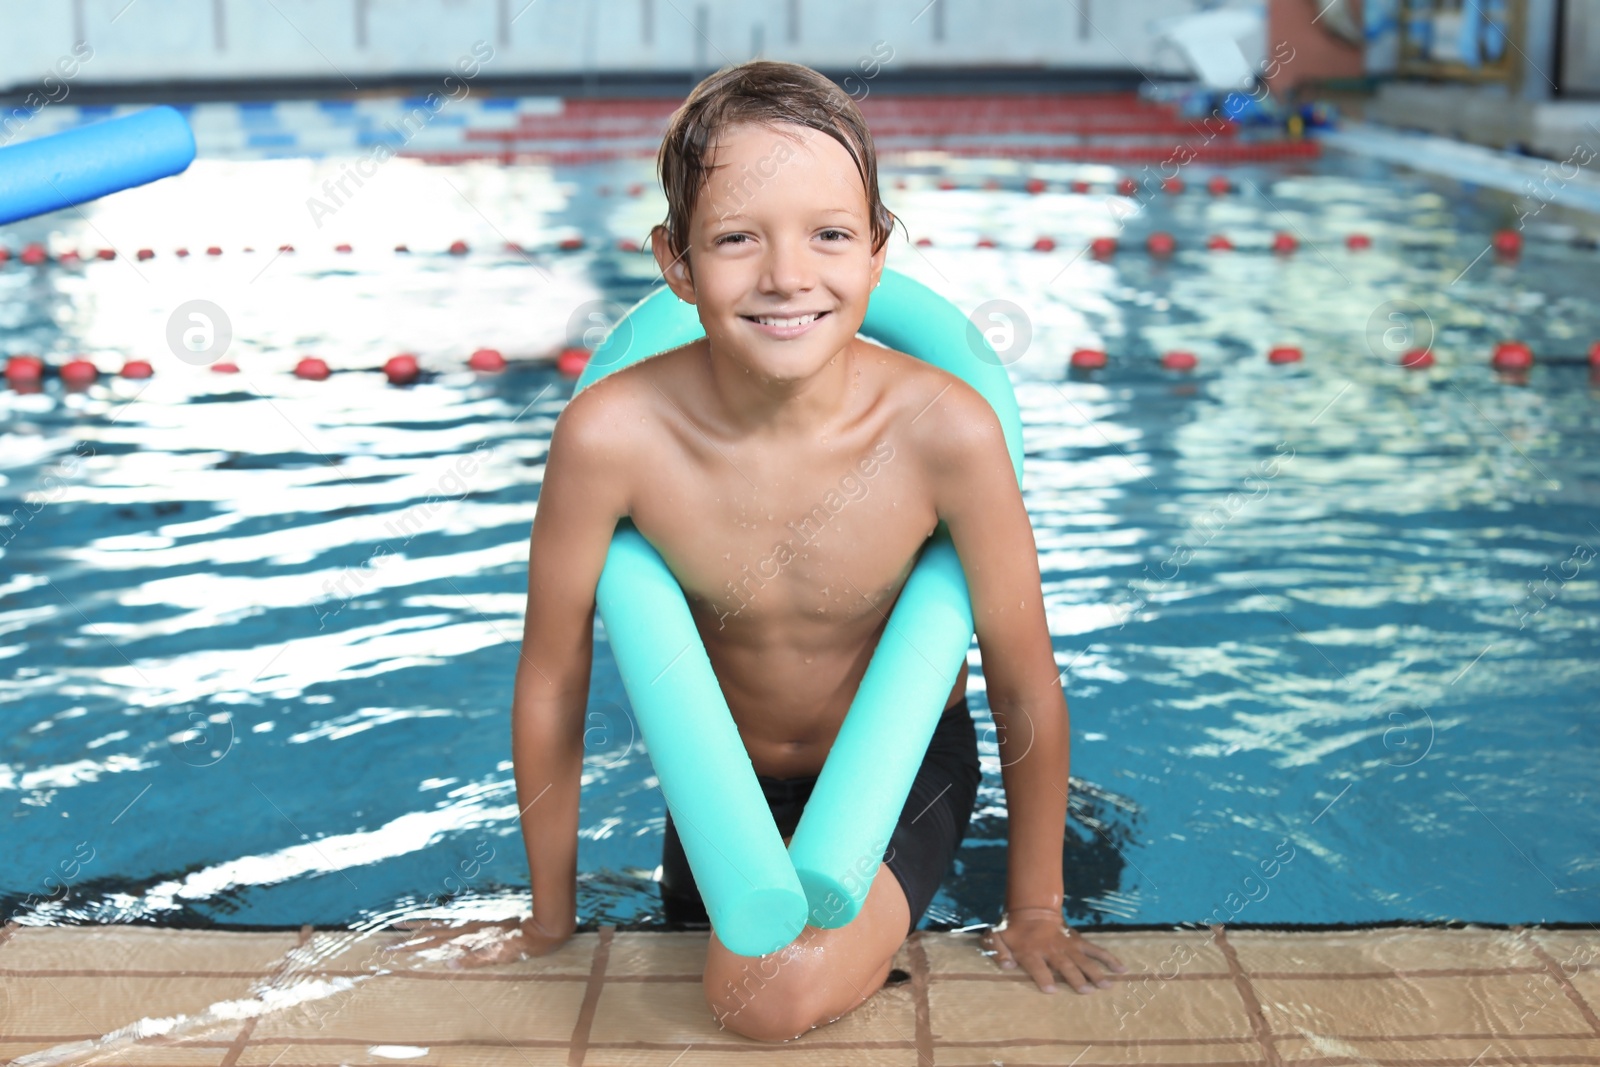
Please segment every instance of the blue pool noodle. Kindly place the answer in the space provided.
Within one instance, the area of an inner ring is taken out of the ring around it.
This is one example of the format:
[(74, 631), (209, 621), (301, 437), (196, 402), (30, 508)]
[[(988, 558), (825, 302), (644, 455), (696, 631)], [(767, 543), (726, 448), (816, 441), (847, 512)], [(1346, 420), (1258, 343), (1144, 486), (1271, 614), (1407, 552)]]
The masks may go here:
[(184, 171), (195, 157), (195, 141), (183, 114), (169, 106), (157, 106), (123, 117), (98, 122), (0, 149), (0, 225), (54, 211)]
[[(753, 956), (774, 952), (792, 942), (808, 922), (825, 929), (845, 926), (859, 913), (967, 650), (973, 631), (970, 596), (957, 554), (942, 522), (924, 548), (896, 603), (786, 852), (680, 587), (655, 549), (625, 519), (616, 529), (596, 593), (598, 611), (713, 928), (731, 952)], [(986, 398), (999, 419), (1020, 485), (1021, 417), (1006, 373), (981, 334), (948, 299), (888, 268), (870, 300), (861, 333), (963, 378)], [(593, 356), (575, 386), (579, 391), (606, 374), (705, 335), (695, 311), (664, 287), (632, 307)]]

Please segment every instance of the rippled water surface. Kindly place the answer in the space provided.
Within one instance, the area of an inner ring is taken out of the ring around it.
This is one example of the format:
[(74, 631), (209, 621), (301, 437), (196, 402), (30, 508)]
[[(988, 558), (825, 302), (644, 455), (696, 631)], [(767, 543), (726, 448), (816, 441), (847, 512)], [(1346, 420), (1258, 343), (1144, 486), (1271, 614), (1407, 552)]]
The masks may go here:
[[(1552, 228), (1530, 230), (1520, 265), (1479, 258), (1491, 230), (1516, 218), (1500, 196), (1337, 156), (1308, 166), (1232, 170), (1238, 194), (1159, 196), (1142, 208), (1103, 193), (1026, 195), (1013, 162), (905, 160), (885, 166), (885, 196), (921, 249), (896, 232), (889, 262), (971, 310), (992, 299), (1012, 301), (1029, 324), (1011, 369), (1025, 418), (1026, 481), (1053, 633), (1071, 704), (1073, 795), (1064, 871), (1073, 913), (1082, 922), (1566, 921), (1600, 913), (1595, 549), (1600, 547), (1600, 392), (1579, 366), (1539, 364), (1524, 383), (1499, 380), (1485, 364), (1494, 340), (1521, 336), (1542, 356), (1579, 356), (1600, 333), (1591, 297), (1599, 259)], [(181, 178), (0, 232), (8, 243), (120, 249), (118, 260), (46, 269), (0, 266), (0, 342), (6, 350), (152, 360), (149, 382), (105, 379), (85, 392), (0, 393), (3, 526), (0, 565), (1, 900), (22, 921), (111, 920), (197, 924), (370, 924), (404, 912), (508, 914), (526, 906), (528, 878), (511, 775), (508, 712), (524, 599), (527, 544), (550, 430), (572, 383), (531, 362), (490, 378), (457, 369), (475, 346), (541, 356), (585, 327), (588, 300), (634, 301), (657, 278), (649, 257), (612, 250), (663, 214), (646, 163), (567, 170), (395, 163), (320, 228), (303, 206), (336, 163), (201, 161)], [(653, 920), (664, 808), (603, 637), (597, 643), (579, 855), (581, 917), (622, 923)], [(986, 771), (979, 812), (927, 923), (990, 920), (1003, 899), (1005, 800), (974, 648), (974, 701)], [(210, 299), (230, 317), (238, 376), (178, 362), (164, 340), (173, 307)], [(1438, 367), (1414, 373), (1392, 365), (1405, 327), (1433, 333)], [(430, 373), (407, 389), (370, 370), (398, 351), (416, 352)], [(1112, 366), (1089, 377), (1066, 369), (1067, 354), (1084, 345), (1108, 348)], [(1048, 164), (1027, 170), (1051, 181), (1115, 179), (1105, 168)], [(1117, 233), (1124, 251), (1108, 263), (1075, 254), (1089, 236)], [(1159, 371), (1154, 355), (1175, 347), (1200, 355), (1192, 376)], [(307, 352), (336, 368), (328, 382), (300, 382), (287, 372)], [(1152, 229), (1176, 233), (1181, 251), (1161, 263), (1140, 248)], [(581, 252), (512, 254), (575, 232), (590, 242)], [(1262, 356), (1274, 343), (1303, 346), (1303, 364), (1273, 367)], [(1291, 258), (1263, 251), (1277, 229), (1303, 240)], [(1210, 232), (1232, 235), (1238, 252), (1202, 251)], [(1365, 253), (1342, 244), (1357, 229), (1376, 239)], [(176, 260), (173, 247), (225, 251)], [(935, 173), (971, 187), (939, 191)], [(1045, 233), (1061, 251), (1029, 249)]]

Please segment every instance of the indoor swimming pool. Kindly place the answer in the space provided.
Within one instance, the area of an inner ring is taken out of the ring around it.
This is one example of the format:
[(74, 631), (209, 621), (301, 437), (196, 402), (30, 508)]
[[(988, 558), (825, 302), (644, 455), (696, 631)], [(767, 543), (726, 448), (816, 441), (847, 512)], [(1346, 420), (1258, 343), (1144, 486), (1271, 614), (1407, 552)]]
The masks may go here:
[[(1190, 167), (1183, 192), (1119, 193), (1114, 165), (899, 153), (882, 161), (885, 203), (900, 216), (888, 262), (981, 318), (1008, 364), (1024, 417), (1025, 485), (1072, 725), (1072, 793), (1064, 872), (1071, 921), (1084, 924), (1559, 922), (1592, 918), (1600, 884), (1595, 788), (1600, 450), (1600, 387), (1580, 363), (1600, 333), (1592, 286), (1600, 256), (1570, 219), (1533, 219), (1515, 260), (1488, 251), (1492, 232), (1518, 221), (1510, 196), (1338, 153), (1295, 162)], [(21, 922), (371, 928), (416, 915), (510, 916), (529, 906), (511, 767), (508, 714), (524, 604), (528, 540), (551, 429), (573, 386), (545, 357), (587, 341), (660, 280), (641, 243), (665, 209), (647, 159), (555, 166), (393, 161), (328, 213), (307, 210), (345, 166), (339, 159), (200, 159), (184, 177), (0, 232), (10, 250), (49, 239), (55, 263), (0, 263), (0, 327), (10, 352), (89, 356), (103, 373), (87, 390), (0, 391), (0, 624), (4, 911)], [(584, 923), (656, 924), (664, 806), (601, 630), (596, 642), (582, 794), (578, 912)], [(968, 837), (923, 925), (947, 929), (993, 920), (1003, 899), (1007, 817), (976, 647), (970, 684), (986, 775)], [(226, 354), (181, 361), (164, 342), (194, 300), (228, 337)], [(1533, 348), (1535, 368), (1518, 378), (1490, 370), (1490, 350), (1511, 338)], [(376, 369), (397, 352), (417, 355), (422, 379), (397, 388)], [(467, 355), (488, 346), (512, 360), (499, 375), (467, 370)], [(306, 354), (333, 368), (326, 382), (291, 374)], [(1400, 352), (1431, 343), (1432, 368), (1403, 368)], [(1104, 370), (1071, 367), (1077, 349), (1108, 352)], [(1194, 371), (1163, 370), (1159, 355), (1194, 352)], [(154, 365), (148, 380), (113, 375), (134, 357)], [(1157, 230), (1176, 240), (1169, 257), (1146, 250)], [(1093, 237), (1116, 237), (1114, 255), (1084, 253)], [(1302, 349), (1298, 363), (1267, 360), (1282, 345)]]

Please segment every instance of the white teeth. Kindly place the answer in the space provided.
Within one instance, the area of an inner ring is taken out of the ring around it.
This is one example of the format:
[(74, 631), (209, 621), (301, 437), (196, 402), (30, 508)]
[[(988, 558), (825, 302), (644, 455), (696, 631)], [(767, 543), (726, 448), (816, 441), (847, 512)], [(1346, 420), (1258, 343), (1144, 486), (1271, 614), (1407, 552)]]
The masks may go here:
[(818, 317), (817, 312), (806, 316), (791, 318), (757, 317), (757, 321), (764, 325), (780, 327), (794, 327), (810, 323)]

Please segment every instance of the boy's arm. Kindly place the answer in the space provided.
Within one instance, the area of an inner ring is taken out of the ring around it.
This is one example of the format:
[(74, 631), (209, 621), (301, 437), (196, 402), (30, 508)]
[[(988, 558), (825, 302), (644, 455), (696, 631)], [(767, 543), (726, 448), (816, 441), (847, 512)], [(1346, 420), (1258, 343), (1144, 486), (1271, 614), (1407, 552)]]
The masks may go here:
[(1047, 907), (1059, 911), (1063, 901), (1062, 863), (1069, 774), (1069, 719), (1044, 609), (1037, 549), (998, 418), (980, 394), (959, 380), (950, 385), (920, 420), (917, 447), (926, 460), (938, 517), (947, 524), (967, 578), (990, 708), (996, 724), (1009, 819), (1006, 909)]
[(575, 926), (577, 843), (584, 729), (592, 659), (595, 591), (616, 524), (630, 512), (627, 461), (629, 438), (616, 394), (600, 381), (572, 399), (558, 418), (552, 436), (530, 541), (527, 605), (521, 651), (515, 678), (512, 718), (513, 763), (523, 836), (531, 875), (534, 923), (547, 933), (565, 935)]

